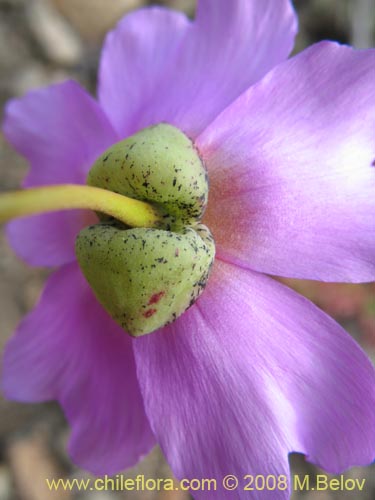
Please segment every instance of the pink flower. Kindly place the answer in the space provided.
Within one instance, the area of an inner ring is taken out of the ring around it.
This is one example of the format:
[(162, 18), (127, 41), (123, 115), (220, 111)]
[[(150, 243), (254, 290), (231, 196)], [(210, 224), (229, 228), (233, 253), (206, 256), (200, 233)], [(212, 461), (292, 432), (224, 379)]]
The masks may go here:
[[(222, 478), (227, 474), (288, 474), (288, 452), (297, 451), (329, 472), (338, 472), (352, 465), (368, 465), (375, 457), (375, 372), (367, 357), (344, 330), (314, 305), (267, 275), (331, 281), (361, 282), (375, 279), (374, 196), (375, 121), (374, 50), (357, 51), (331, 42), (320, 43), (287, 61), (296, 31), (296, 17), (288, 0), (201, 0), (194, 23), (181, 14), (160, 8), (145, 9), (126, 16), (106, 39), (100, 66), (98, 102), (72, 81), (33, 92), (8, 104), (4, 128), (8, 140), (30, 161), (31, 169), (24, 186), (64, 183), (84, 183), (89, 167), (107, 147), (147, 126), (164, 121), (173, 124), (193, 138), (205, 160), (210, 178), (210, 198), (205, 220), (216, 240), (217, 256), (210, 282), (198, 302), (175, 322), (150, 335), (133, 340), (118, 327), (97, 302), (81, 274), (74, 255), (74, 240), (90, 215), (82, 212), (60, 212), (16, 221), (9, 225), (8, 236), (15, 251), (31, 265), (60, 267), (50, 278), (38, 306), (24, 319), (7, 346), (4, 359), (3, 389), (7, 397), (21, 401), (59, 400), (72, 428), (69, 450), (73, 460), (96, 474), (114, 473), (135, 463), (159, 442), (177, 478)], [(232, 493), (218, 489), (216, 498), (249, 498), (242, 488)], [(262, 498), (287, 499), (288, 491), (261, 492)], [(195, 492), (196, 498), (213, 498), (213, 492)]]

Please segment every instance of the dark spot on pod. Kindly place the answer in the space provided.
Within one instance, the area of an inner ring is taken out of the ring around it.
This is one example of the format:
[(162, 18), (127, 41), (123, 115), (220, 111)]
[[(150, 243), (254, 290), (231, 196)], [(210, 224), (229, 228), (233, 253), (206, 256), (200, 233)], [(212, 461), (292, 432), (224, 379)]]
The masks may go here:
[(164, 291), (160, 291), (160, 292), (153, 294), (150, 299), (148, 303), (148, 305), (150, 305), (158, 303), (165, 294), (165, 292)]
[(143, 313), (143, 315), (145, 318), (149, 318), (153, 316), (157, 311), (156, 309), (149, 309)]

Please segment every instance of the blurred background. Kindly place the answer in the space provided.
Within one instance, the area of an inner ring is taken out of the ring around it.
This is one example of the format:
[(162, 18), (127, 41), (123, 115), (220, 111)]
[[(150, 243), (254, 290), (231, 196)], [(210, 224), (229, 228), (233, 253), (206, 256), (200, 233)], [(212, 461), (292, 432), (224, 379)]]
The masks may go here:
[[(193, 17), (196, 0), (166, 0), (157, 2), (144, 0), (0, 0), (0, 109), (9, 97), (23, 94), (30, 89), (73, 77), (94, 94), (96, 85), (96, 74), (100, 48), (104, 35), (125, 12), (141, 6), (158, 3), (181, 9)], [(149, 500), (154, 499), (182, 500), (190, 498), (186, 493), (166, 492), (48, 492), (45, 483), (45, 477), (90, 478), (88, 474), (76, 468), (65, 454), (68, 430), (60, 410), (54, 403), (39, 405), (23, 405), (3, 400), (0, 395), (0, 500), (28, 500), (73, 499), (100, 500), (122, 498)], [(294, 0), (300, 19), (300, 29), (295, 52), (321, 39), (329, 39), (351, 44), (359, 48), (374, 46), (375, 24), (375, 0)], [(375, 285), (342, 285), (288, 281), (290, 285), (308, 297), (338, 320), (366, 350), (375, 362)], [(29, 268), (17, 259), (5, 242), (4, 233), (0, 229), (0, 351), (21, 317), (37, 302), (47, 271)], [(366, 482), (363, 492), (314, 492), (294, 493), (293, 499), (302, 497), (306, 500), (354, 499), (375, 500), (375, 466), (364, 468), (355, 468), (345, 473), (348, 478), (365, 478)], [(0, 134), (0, 190), (17, 189), (26, 171), (26, 162), (12, 151)], [(128, 478), (142, 473), (148, 478), (170, 477), (170, 471), (160, 451), (156, 449), (137, 467), (125, 473)], [(310, 474), (313, 486), (317, 469), (304, 462), (303, 456), (295, 455), (291, 457), (292, 471), (297, 474)]]

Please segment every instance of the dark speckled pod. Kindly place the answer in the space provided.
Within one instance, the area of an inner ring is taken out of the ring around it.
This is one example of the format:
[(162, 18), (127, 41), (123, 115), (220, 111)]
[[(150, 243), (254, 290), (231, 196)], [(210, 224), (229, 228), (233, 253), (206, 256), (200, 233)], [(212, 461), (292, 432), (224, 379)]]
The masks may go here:
[(157, 229), (136, 228), (124, 230), (113, 224), (102, 223), (83, 229), (76, 240), (76, 253), (81, 269), (99, 301), (117, 323), (132, 336), (140, 336), (151, 332), (173, 321), (195, 302), (205, 287), (214, 258), (215, 248), (211, 234), (205, 226), (199, 224), (194, 227), (187, 227), (178, 232), (173, 232)]
[(206, 170), (197, 150), (191, 140), (178, 129), (170, 125), (163, 123), (147, 128), (109, 148), (95, 163), (89, 173), (87, 181), (89, 185), (99, 187), (144, 201), (152, 202), (164, 208), (165, 212), (176, 219), (181, 226), (192, 224), (201, 219), (207, 203), (208, 189), (208, 183)]

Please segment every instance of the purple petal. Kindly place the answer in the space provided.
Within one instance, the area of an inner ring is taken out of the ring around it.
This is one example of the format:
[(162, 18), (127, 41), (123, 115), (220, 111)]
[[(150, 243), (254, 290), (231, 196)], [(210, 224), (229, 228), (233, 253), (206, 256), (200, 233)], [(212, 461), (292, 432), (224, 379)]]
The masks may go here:
[(72, 458), (78, 464), (96, 474), (112, 474), (135, 464), (155, 443), (147, 420), (136, 376), (131, 338), (117, 326), (97, 302), (75, 263), (66, 265), (50, 277), (38, 306), (21, 323), (16, 334), (9, 342), (5, 350), (3, 373), (3, 389), (7, 398), (30, 402), (57, 399), (62, 406), (72, 429), (72, 433), (69, 447)]
[(184, 35), (189, 31), (190, 23), (184, 14), (157, 7), (139, 10), (126, 16), (117, 26), (115, 30), (107, 35), (102, 55), (99, 73), (99, 99), (103, 107), (121, 136), (127, 136), (139, 130), (137, 124), (141, 116), (151, 113), (150, 107), (156, 105), (152, 101), (152, 95), (167, 66), (175, 57), (177, 50)]
[[(207, 288), (197, 303), (173, 324), (154, 334), (140, 338), (134, 343), (138, 376), (151, 426), (177, 477), (198, 478), (217, 478), (219, 486), (225, 474), (236, 474), (241, 480), (236, 498), (248, 498), (248, 492), (242, 492), (245, 474), (288, 474), (287, 455), (293, 450), (306, 454), (309, 460), (332, 472), (338, 472), (350, 466), (368, 464), (375, 458), (375, 372), (367, 357), (344, 330), (310, 302), (272, 279), (216, 260), (214, 271)], [(262, 492), (262, 498), (283, 499), (288, 497), (286, 491)], [(230, 494), (218, 488), (217, 498), (233, 498)], [(212, 498), (212, 493), (201, 493), (197, 498)]]
[(92, 212), (85, 210), (73, 210), (69, 211), (53, 212), (46, 214), (18, 219), (8, 224), (6, 230), (8, 241), (11, 246), (19, 256), (31, 265), (38, 266), (49, 266), (54, 267), (66, 262), (70, 262), (75, 260), (75, 239), (80, 230), (85, 226), (93, 224), (97, 221), (97, 217)]
[[(7, 139), (30, 163), (30, 170), (24, 184), (27, 187), (42, 185), (68, 183), (85, 183), (87, 172), (94, 161), (107, 147), (118, 140), (106, 117), (95, 101), (76, 83), (69, 81), (64, 83), (51, 86), (42, 90), (32, 91), (22, 98), (10, 101), (7, 106), (3, 128)], [(88, 218), (92, 217), (89, 212), (74, 212), (61, 212), (21, 219), (11, 223), (8, 232), (12, 247), (24, 260), (33, 265), (45, 265), (56, 266), (74, 259), (74, 239)]]
[(375, 50), (359, 51), (332, 43), (326, 42), (314, 46), (277, 68), (241, 97), (216, 120), (197, 140), (207, 162), (211, 181), (210, 200), (206, 221), (215, 236), (220, 257), (243, 266), (270, 274), (327, 281), (372, 281), (375, 277), (375, 235), (374, 231), (375, 209), (375, 89), (374, 84)]
[(195, 23), (189, 23), (182, 15), (163, 9), (141, 10), (125, 18), (107, 40), (103, 54), (100, 76), (100, 100), (121, 135), (128, 135), (151, 124), (165, 121), (180, 127), (191, 136), (195, 136), (201, 131), (231, 102), (250, 85), (257, 81), (273, 67), (287, 57), (293, 46), (297, 23), (294, 12), (288, 0), (213, 0), (200, 0)]

